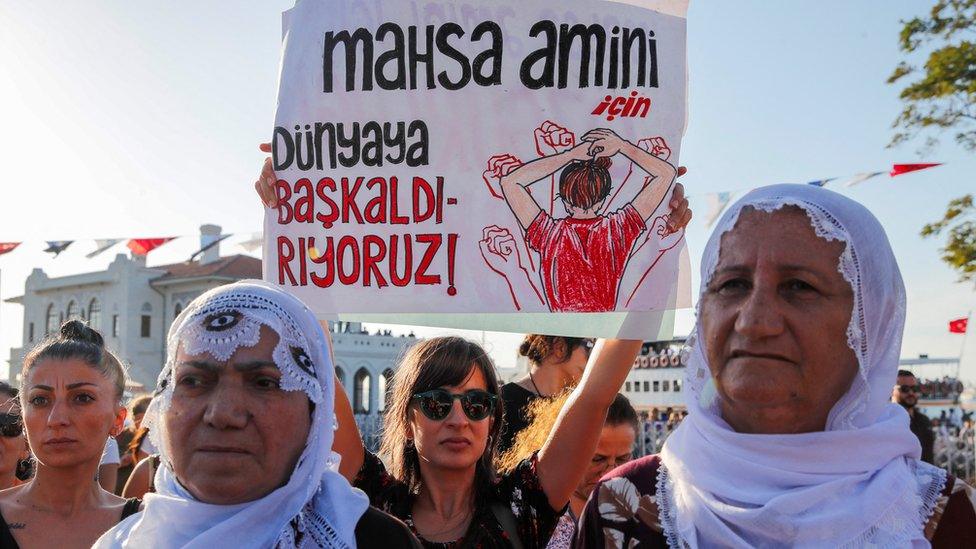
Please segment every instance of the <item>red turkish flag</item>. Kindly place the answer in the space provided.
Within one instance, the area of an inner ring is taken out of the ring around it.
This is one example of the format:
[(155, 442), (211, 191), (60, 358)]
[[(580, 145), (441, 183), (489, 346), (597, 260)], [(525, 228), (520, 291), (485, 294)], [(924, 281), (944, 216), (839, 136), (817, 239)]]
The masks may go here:
[(893, 177), (911, 172), (941, 165), (941, 163), (916, 163), (912, 164), (895, 164), (893, 165), (889, 175)]
[(127, 245), (134, 255), (143, 256), (166, 243), (174, 239), (176, 237), (167, 237), (165, 238), (143, 239), (130, 239)]
[(12, 251), (21, 244), (18, 242), (0, 242), (0, 255), (2, 255)]
[(949, 329), (950, 333), (966, 333), (968, 325), (968, 318), (960, 318), (949, 322)]

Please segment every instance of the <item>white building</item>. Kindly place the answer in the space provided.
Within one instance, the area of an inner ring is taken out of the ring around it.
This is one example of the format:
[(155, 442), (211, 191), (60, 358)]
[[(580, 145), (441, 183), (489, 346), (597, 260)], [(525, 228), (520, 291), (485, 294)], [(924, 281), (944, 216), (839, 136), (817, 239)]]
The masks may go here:
[(636, 360), (634, 367), (627, 377), (621, 392), (628, 398), (638, 411), (647, 411), (656, 408), (663, 410), (669, 407), (680, 409), (685, 409), (684, 394), (684, 386), (685, 364), (680, 352), (685, 341), (683, 337), (669, 341), (655, 342), (646, 342), (643, 347), (641, 353)]
[[(26, 280), (24, 294), (7, 300), (24, 306), (22, 347), (11, 349), (8, 374), (11, 383), (18, 383), (24, 355), (48, 334), (57, 332), (62, 322), (72, 318), (83, 319), (102, 333), (107, 345), (128, 366), (132, 393), (152, 390), (164, 363), (166, 334), (172, 321), (190, 301), (212, 288), (242, 279), (262, 277), (261, 260), (245, 255), (220, 257), (218, 243), (202, 253), (199, 260), (147, 268), (144, 257), (128, 257), (121, 254), (103, 271), (53, 278), (36, 268)], [(384, 393), (397, 359), (405, 348), (417, 340), (413, 336), (370, 335), (357, 323), (336, 323), (332, 328), (338, 376), (343, 382), (357, 413), (374, 415), (386, 407), (379, 395)], [(220, 227), (205, 224), (201, 229), (201, 244), (212, 243), (220, 232)]]

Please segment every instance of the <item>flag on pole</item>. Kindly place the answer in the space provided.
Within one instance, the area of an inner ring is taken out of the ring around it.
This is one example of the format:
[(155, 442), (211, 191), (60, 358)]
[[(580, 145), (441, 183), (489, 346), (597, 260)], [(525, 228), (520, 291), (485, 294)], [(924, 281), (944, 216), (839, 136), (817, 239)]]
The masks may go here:
[(20, 242), (0, 242), (0, 255), (8, 253), (12, 251), (20, 245)]
[(175, 238), (176, 237), (168, 237), (164, 238), (144, 239), (130, 239), (127, 245), (134, 255), (141, 256), (145, 256), (150, 252)]
[(881, 171), (876, 172), (864, 172), (856, 174), (844, 182), (844, 186), (851, 187), (886, 172)]
[(47, 241), (47, 247), (44, 251), (52, 254), (55, 258), (61, 253), (69, 246), (74, 242), (66, 239), (66, 241)]
[(912, 164), (894, 164), (889, 174), (892, 177), (915, 171), (921, 170), (941, 165), (941, 163), (916, 163)]
[(95, 239), (96, 246), (96, 250), (86, 255), (87, 258), (91, 259), (104, 252), (118, 243), (122, 241), (122, 239)]
[(968, 318), (962, 318), (958, 319), (952, 320), (949, 323), (949, 332), (962, 334), (966, 333), (968, 325)]
[(710, 227), (718, 217), (730, 201), (732, 196), (732, 192), (721, 192), (707, 195), (707, 198), (709, 206), (708, 212), (706, 214), (706, 227)]

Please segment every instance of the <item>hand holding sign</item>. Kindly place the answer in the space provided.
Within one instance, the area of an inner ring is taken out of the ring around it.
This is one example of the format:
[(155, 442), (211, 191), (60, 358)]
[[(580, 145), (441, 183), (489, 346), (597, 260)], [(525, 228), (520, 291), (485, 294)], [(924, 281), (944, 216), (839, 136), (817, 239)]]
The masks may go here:
[(510, 154), (493, 155), (488, 161), (487, 168), (482, 175), (485, 183), (493, 196), (500, 199), (504, 198), (501, 188), (500, 183), (501, 178), (507, 175), (514, 169), (522, 165), (522, 161), (518, 158)]

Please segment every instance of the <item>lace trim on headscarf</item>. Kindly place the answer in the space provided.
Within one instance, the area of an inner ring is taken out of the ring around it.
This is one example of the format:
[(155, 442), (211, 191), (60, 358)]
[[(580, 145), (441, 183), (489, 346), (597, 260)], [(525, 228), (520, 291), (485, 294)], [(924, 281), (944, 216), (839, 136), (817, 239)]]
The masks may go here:
[(339, 537), (334, 528), (319, 514), (315, 511), (313, 506), (309, 503), (289, 524), (290, 528), (285, 529), (274, 545), (275, 549), (316, 549), (326, 547), (344, 548), (348, 547)]
[(657, 473), (655, 498), (659, 511), (659, 520), (661, 525), (669, 547), (676, 548), (683, 548), (681, 543), (676, 524), (676, 518), (674, 513), (673, 497), (674, 499), (673, 485), (666, 466), (662, 463), (659, 465)]

